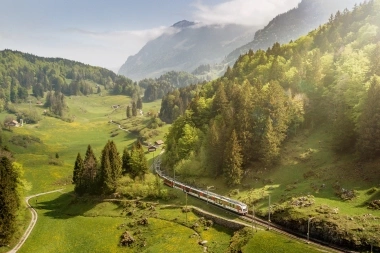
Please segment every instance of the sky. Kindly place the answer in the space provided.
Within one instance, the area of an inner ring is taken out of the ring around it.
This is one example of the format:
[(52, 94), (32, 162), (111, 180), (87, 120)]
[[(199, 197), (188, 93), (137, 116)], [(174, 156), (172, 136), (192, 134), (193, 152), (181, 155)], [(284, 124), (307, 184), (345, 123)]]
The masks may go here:
[(60, 57), (110, 69), (116, 71), (127, 60), (128, 56), (136, 54), (148, 41), (156, 38), (164, 33), (171, 32), (170, 26), (179, 21), (184, 20), (195, 21), (204, 24), (229, 24), (258, 25), (265, 26), (272, 18), (297, 6), (301, 0), (0, 0), (1, 11), (0, 20), (0, 50), (11, 49), (46, 57)]

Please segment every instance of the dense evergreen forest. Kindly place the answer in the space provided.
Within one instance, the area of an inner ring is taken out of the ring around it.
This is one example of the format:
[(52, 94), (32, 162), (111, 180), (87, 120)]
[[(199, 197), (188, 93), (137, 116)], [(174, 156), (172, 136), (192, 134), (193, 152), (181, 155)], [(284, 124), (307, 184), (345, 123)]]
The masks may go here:
[(171, 71), (162, 75), (158, 78), (152, 79), (153, 78), (145, 79), (139, 81), (139, 86), (145, 89), (144, 94), (144, 102), (151, 102), (164, 97), (164, 95), (175, 90), (175, 89), (188, 86), (194, 84), (198, 83), (199, 81), (195, 76), (186, 72), (181, 72)]
[[(173, 124), (167, 136), (164, 164), (169, 168), (175, 168), (191, 173), (192, 168), (203, 168), (206, 174), (224, 176), (229, 185), (239, 185), (245, 171), (255, 166), (271, 166), (278, 161), (284, 141), (297, 135), (300, 130), (317, 128), (322, 125), (330, 127), (335, 152), (350, 152), (357, 155), (362, 159), (371, 159), (377, 157), (380, 153), (379, 119), (380, 113), (380, 0), (374, 0), (357, 6), (351, 11), (338, 12), (330, 18), (328, 23), (311, 32), (307, 35), (283, 45), (276, 43), (265, 51), (260, 50), (241, 55), (232, 68), (228, 68), (223, 77), (198, 87), (183, 89), (164, 97), (160, 117), (170, 122), (183, 113)], [(183, 103), (191, 98), (191, 102)]]

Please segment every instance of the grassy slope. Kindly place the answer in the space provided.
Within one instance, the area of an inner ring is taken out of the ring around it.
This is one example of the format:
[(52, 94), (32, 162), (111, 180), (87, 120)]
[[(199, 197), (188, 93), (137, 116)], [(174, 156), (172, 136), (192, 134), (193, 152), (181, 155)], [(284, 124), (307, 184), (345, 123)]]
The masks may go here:
[[(32, 188), (26, 195), (33, 194), (63, 187), (67, 193), (74, 188), (70, 183), (72, 170), (76, 155), (79, 151), (83, 157), (88, 144), (91, 144), (95, 154), (99, 155), (107, 140), (113, 139), (116, 143), (120, 152), (135, 140), (135, 135), (121, 131), (115, 124), (110, 124), (109, 120), (119, 121), (124, 125), (129, 127), (130, 122), (125, 120), (125, 106), (130, 100), (124, 96), (101, 97), (96, 95), (85, 97), (73, 97), (67, 100), (70, 110), (70, 115), (75, 117), (75, 122), (67, 123), (57, 119), (46, 117), (37, 125), (26, 125), (21, 128), (14, 128), (12, 133), (5, 131), (5, 142), (16, 155), (16, 160), (24, 165), (26, 179), (32, 184)], [(66, 209), (63, 213), (59, 211), (62, 204), (67, 204), (68, 199), (58, 193), (38, 198), (39, 207), (38, 211), (40, 215), (38, 223), (30, 238), (20, 252), (69, 252), (84, 251), (95, 252), (105, 246), (109, 252), (121, 250), (116, 246), (121, 231), (114, 228), (123, 221), (114, 205), (92, 205), (84, 206), (72, 205), (71, 209)], [(200, 248), (191, 241), (191, 245), (182, 242), (181, 237), (188, 238), (189, 229), (175, 223), (170, 223), (175, 231), (183, 231), (186, 235), (178, 233), (157, 244), (153, 245), (150, 252), (157, 252), (160, 248), (171, 247), (175, 244), (183, 245), (183, 252)], [(215, 252), (224, 252), (229, 242), (230, 232), (220, 228), (201, 233), (203, 238), (213, 243), (210, 247)], [(18, 134), (33, 135), (41, 139), (41, 143), (32, 144), (27, 149), (15, 146), (7, 141), (12, 135)], [(196, 199), (189, 197), (188, 204), (197, 206), (232, 219), (236, 219), (236, 217)], [(59, 154), (59, 159), (64, 161), (63, 166), (48, 165), (49, 156), (54, 156), (55, 152)], [(173, 190), (173, 194), (179, 196), (170, 203), (185, 205), (185, 197), (183, 193)], [(144, 104), (144, 111), (154, 110), (159, 111), (159, 101), (151, 103)], [(169, 225), (159, 221), (151, 222), (158, 232)], [(215, 184), (219, 191), (226, 193), (223, 183), (210, 179), (208, 183)], [(164, 133), (169, 126), (165, 126), (159, 135), (148, 141), (152, 142), (157, 139), (163, 139)], [(152, 234), (151, 242), (157, 241), (162, 233)], [(115, 111), (110, 107), (115, 104), (119, 104), (122, 108)], [(29, 104), (18, 104), (18, 108), (28, 108)], [(177, 211), (178, 220), (184, 219), (184, 215)], [(52, 202), (53, 208), (40, 203)], [(43, 108), (35, 106), (42, 114)], [(151, 159), (152, 155), (148, 153), (146, 158)], [(110, 137), (114, 133), (119, 133), (116, 137)], [(168, 217), (177, 216), (169, 212)], [(0, 119), (4, 118), (6, 114), (2, 113)], [(0, 253), (6, 250), (0, 248)], [(241, 195), (245, 196), (243, 190)], [(119, 218), (110, 218), (116, 216)]]

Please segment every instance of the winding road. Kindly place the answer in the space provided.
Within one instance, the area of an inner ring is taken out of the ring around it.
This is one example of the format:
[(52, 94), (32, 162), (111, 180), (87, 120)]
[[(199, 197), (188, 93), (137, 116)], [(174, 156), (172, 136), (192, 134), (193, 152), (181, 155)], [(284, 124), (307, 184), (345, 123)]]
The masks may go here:
[(27, 206), (29, 209), (32, 215), (32, 218), (28, 227), (24, 234), (20, 239), (19, 241), (12, 250), (11, 250), (6, 253), (15, 253), (20, 249), (27, 239), (32, 231), (37, 221), (38, 217), (38, 215), (35, 209), (29, 204), (29, 200), (32, 198), (47, 194), (53, 193), (56, 192), (60, 192), (64, 189), (60, 189), (56, 190), (47, 192), (40, 193), (26, 197), (25, 199)]

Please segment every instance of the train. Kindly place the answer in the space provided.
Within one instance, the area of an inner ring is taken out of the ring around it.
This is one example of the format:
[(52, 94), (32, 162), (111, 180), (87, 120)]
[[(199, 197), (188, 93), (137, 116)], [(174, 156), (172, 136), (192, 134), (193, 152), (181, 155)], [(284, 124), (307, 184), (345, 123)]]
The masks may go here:
[(160, 168), (159, 164), (155, 163), (155, 170), (158, 176), (163, 179), (164, 184), (170, 187), (179, 189), (185, 192), (190, 195), (208, 202), (220, 207), (236, 213), (240, 215), (246, 215), (248, 212), (248, 208), (246, 204), (242, 202), (211, 192), (207, 190), (203, 190), (193, 187), (189, 186), (163, 174)]

